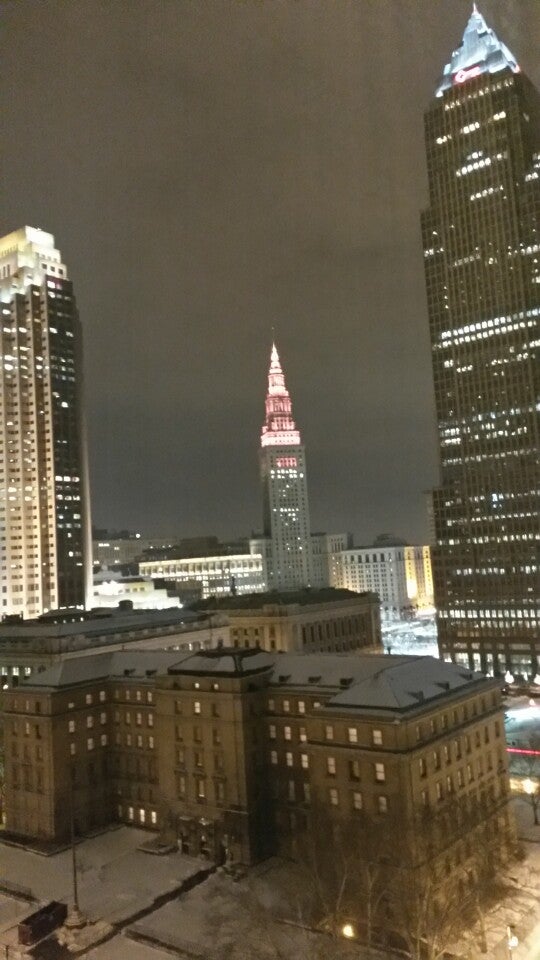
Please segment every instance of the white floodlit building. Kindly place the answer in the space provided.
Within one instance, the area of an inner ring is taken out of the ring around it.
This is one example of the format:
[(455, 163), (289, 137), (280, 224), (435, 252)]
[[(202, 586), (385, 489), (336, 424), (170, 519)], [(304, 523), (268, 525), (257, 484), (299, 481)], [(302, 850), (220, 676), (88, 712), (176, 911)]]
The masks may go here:
[(359, 592), (369, 590), (378, 594), (381, 602), (381, 616), (383, 620), (399, 619), (412, 616), (419, 612), (431, 610), (433, 606), (433, 588), (430, 551), (429, 546), (410, 546), (402, 544), (393, 546), (381, 545), (344, 550), (338, 556), (336, 566), (338, 571), (334, 585)]
[(2, 579), (0, 614), (33, 617), (55, 608), (84, 607), (90, 588), (91, 562), (90, 527), (86, 451), (82, 407), (82, 355), (81, 328), (71, 282), (52, 234), (30, 227), (24, 227), (0, 239), (0, 307), (2, 312), (0, 371), (0, 575)]
[(167, 580), (179, 587), (187, 587), (199, 584), (202, 591), (202, 598), (261, 592), (265, 590), (265, 584), (263, 576), (263, 559), (260, 554), (248, 554), (212, 556), (207, 557), (146, 561), (139, 563), (140, 576)]

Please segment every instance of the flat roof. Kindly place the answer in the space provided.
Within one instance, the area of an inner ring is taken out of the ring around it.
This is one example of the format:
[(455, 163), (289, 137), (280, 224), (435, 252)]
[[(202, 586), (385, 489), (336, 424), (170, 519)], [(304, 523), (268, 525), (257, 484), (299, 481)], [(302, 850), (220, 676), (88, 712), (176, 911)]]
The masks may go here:
[(379, 603), (377, 595), (371, 591), (356, 592), (345, 588), (324, 587), (319, 589), (306, 588), (302, 590), (292, 591), (273, 591), (261, 593), (244, 594), (240, 596), (213, 597), (193, 603), (190, 609), (211, 611), (216, 609), (225, 611), (259, 609), (263, 610), (269, 607), (282, 606), (286, 607), (328, 604), (339, 601), (350, 600), (372, 597)]

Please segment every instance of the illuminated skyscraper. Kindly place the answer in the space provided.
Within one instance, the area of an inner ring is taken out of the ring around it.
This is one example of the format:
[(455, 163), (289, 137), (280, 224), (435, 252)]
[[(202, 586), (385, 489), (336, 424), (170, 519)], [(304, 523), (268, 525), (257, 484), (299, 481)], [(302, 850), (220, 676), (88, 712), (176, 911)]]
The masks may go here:
[(422, 218), (424, 254), (438, 429), (441, 481), (433, 502), (436, 541), (432, 557), (437, 614), (441, 655), (490, 673), (536, 674), (539, 669), (539, 616), (540, 472), (539, 468), (540, 166), (540, 95), (474, 6), (461, 43), (448, 64), (424, 119), (429, 186), (429, 206)]
[(263, 510), (264, 540), (256, 542), (252, 540), (252, 550), (256, 548), (262, 552), (265, 563), (268, 589), (292, 590), (312, 585), (313, 577), (313, 565), (306, 472), (305, 453), (298, 430), (292, 416), (291, 402), (276, 347), (272, 345), (266, 402), (266, 416), (261, 435), (261, 474), (263, 493)]
[(91, 570), (87, 470), (81, 402), (82, 360), (81, 330), (71, 282), (51, 234), (26, 226), (0, 239), (0, 304), (2, 312), (0, 384), (0, 615), (18, 614), (29, 618), (55, 608), (84, 607), (88, 588), (87, 578)]

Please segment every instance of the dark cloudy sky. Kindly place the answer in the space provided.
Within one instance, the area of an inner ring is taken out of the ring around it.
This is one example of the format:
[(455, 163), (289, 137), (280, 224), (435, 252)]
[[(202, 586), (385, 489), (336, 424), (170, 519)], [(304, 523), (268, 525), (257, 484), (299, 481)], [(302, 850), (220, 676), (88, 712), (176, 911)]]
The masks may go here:
[[(98, 525), (125, 526), (151, 533), (236, 535), (260, 526), (258, 453), (272, 325), (307, 450), (312, 528), (353, 532), (362, 543), (383, 530), (420, 540), (426, 536), (424, 492), (437, 478), (431, 375), (418, 214), (426, 199), (422, 117), (438, 75), (460, 39), (472, 5), (465, 0), (6, 0), (2, 5), (2, 234), (27, 223), (53, 232), (73, 278), (85, 333), (85, 363), (94, 520)], [(540, 0), (480, 0), (481, 11), (538, 84)]]

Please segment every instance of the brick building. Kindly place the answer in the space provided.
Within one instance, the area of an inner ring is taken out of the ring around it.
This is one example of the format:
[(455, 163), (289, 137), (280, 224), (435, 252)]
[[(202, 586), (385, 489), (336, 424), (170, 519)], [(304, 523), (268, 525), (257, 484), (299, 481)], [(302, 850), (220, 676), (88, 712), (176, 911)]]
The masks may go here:
[[(7, 836), (23, 837), (45, 845), (69, 839), (71, 810), (77, 835), (118, 821), (154, 829), (189, 853), (250, 863), (276, 852), (292, 854), (316, 812), (333, 824), (345, 824), (352, 838), (372, 824), (400, 825), (413, 834), (428, 815), (438, 817), (444, 827), (440, 853), (451, 863), (464, 865), (483, 846), (470, 839), (480, 826), (498, 838), (501, 857), (513, 830), (506, 807), (508, 784), (502, 708), (498, 683), (457, 665), (419, 657), (270, 654), (261, 650), (228, 648), (195, 652), (132, 650), (63, 661), (3, 693), (6, 758), (5, 827)], [(476, 807), (475, 824), (452, 825), (451, 814), (458, 805)]]

